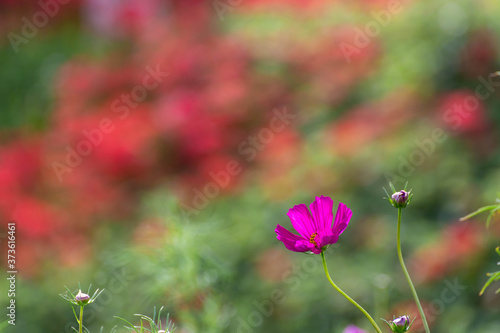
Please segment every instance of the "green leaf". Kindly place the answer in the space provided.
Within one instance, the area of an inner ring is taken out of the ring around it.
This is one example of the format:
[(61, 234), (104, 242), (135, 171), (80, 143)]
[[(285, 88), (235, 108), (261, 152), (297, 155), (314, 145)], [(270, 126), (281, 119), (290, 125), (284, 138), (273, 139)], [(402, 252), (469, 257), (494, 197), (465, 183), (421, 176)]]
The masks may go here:
[(489, 210), (500, 209), (500, 205), (492, 205), (488, 206), (482, 207), (470, 214), (466, 216), (459, 219), (461, 221), (463, 221), (472, 217), (479, 214)]
[[(500, 271), (493, 273), (488, 273), (488, 274), (490, 277), (481, 290), (479, 294), (480, 295), (482, 295), (488, 286), (495, 281), (500, 280)], [(500, 289), (495, 292), (498, 293)]]
[(130, 327), (125, 327), (128, 329), (132, 332), (132, 330), (133, 330), (138, 333), (142, 333), (139, 331), (138, 331), (134, 325), (125, 319), (117, 316), (114, 316), (114, 317), (123, 321), (130, 325)]
[(497, 210), (498, 211), (500, 208), (500, 206), (497, 206), (497, 208), (493, 209), (490, 213), (487, 219), (486, 226), (488, 229), (489, 227), (489, 226), (491, 219)]

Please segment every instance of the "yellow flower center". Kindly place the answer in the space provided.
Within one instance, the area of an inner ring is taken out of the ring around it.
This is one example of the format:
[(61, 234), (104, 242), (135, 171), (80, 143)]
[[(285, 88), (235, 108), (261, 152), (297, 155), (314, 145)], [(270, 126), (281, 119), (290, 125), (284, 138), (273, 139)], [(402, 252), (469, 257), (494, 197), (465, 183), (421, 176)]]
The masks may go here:
[(318, 245), (315, 240), (314, 240), (317, 235), (317, 233), (313, 233), (310, 238), (310, 242), (312, 243), (316, 246)]

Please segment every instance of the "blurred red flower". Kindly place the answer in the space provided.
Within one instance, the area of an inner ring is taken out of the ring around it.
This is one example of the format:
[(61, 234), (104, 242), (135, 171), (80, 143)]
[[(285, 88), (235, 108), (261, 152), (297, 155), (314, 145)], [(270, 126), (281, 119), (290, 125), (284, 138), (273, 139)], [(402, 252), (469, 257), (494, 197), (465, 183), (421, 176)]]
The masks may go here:
[(474, 80), (477, 80), (477, 76), (485, 76), (497, 70), (496, 66), (497, 52), (497, 38), (493, 32), (485, 29), (473, 31), (470, 35), (467, 43), (461, 53), (461, 69), (464, 74)]
[(441, 96), (439, 102), (439, 122), (451, 130), (460, 133), (470, 133), (479, 132), (485, 129), (486, 125), (486, 118), (485, 109), (482, 101), (477, 97), (473, 91), (463, 89), (449, 92)]
[(473, 261), (472, 259), (478, 255), (484, 248), (483, 236), (484, 228), (480, 224), (466, 223), (462, 223), (451, 224), (441, 231), (440, 237), (435, 241), (419, 249), (410, 259), (410, 270), (412, 275), (417, 283), (425, 283), (441, 279), (452, 272), (459, 270)]

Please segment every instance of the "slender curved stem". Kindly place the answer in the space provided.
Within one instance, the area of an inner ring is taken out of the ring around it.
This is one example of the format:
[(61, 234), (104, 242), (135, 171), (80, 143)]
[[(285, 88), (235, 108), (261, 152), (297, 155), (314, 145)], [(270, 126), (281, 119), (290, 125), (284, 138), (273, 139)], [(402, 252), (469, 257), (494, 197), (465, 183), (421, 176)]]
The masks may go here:
[(79, 328), (79, 333), (83, 333), (82, 327), (83, 323), (83, 311), (84, 307), (82, 306), (80, 306), (80, 311)]
[(331, 285), (341, 294), (355, 306), (366, 316), (378, 333), (382, 333), (382, 331), (373, 319), (368, 313), (367, 311), (351, 298), (336, 285), (332, 280), (328, 271), (325, 259), (324, 253), (322, 250), (321, 255), (326, 275)]
[(426, 333), (430, 333), (427, 321), (416, 291), (409, 274), (406, 268), (403, 258), (401, 250), (401, 239), (400, 235), (401, 223), (401, 218), (402, 208), (398, 208), (398, 213), (397, 236), (397, 249), (399, 261), (401, 265), (403, 271), (409, 285), (415, 301), (421, 316), (423, 323), (424, 328)]

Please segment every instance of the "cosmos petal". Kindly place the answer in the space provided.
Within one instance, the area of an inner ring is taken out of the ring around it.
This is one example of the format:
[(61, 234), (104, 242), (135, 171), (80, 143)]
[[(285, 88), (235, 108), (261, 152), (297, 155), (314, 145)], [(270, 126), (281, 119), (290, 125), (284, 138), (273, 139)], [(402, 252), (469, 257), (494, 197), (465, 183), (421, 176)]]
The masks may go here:
[(339, 203), (334, 223), (332, 230), (333, 234), (338, 235), (342, 234), (348, 225), (350, 220), (352, 216), (352, 211), (345, 204), (341, 203)]
[(317, 251), (317, 250), (314, 244), (311, 243), (307, 240), (302, 239), (302, 240), (296, 242), (295, 246), (298, 250), (299, 252), (303, 252), (310, 251), (316, 253)]
[(333, 218), (333, 200), (329, 197), (321, 196), (315, 198), (315, 201), (310, 204), (310, 208), (315, 226), (315, 230), (321, 230), (326, 228), (330, 228), (332, 226)]
[(316, 237), (315, 238), (316, 243), (317, 243), (319, 248), (321, 248), (327, 245), (333, 244), (337, 242), (338, 240), (338, 235), (334, 234), (330, 228), (326, 228), (318, 232)]
[(299, 236), (294, 234), (280, 225), (278, 224), (276, 227), (275, 231), (277, 235), (278, 240), (283, 242), (286, 248), (292, 251), (299, 252), (304, 252), (304, 251), (297, 249), (295, 245), (298, 241), (304, 240), (303, 238)]
[(293, 227), (301, 236), (308, 240), (310, 237), (316, 230), (314, 227), (314, 223), (310, 213), (305, 204), (299, 204), (290, 209), (287, 215), (289, 217)]

